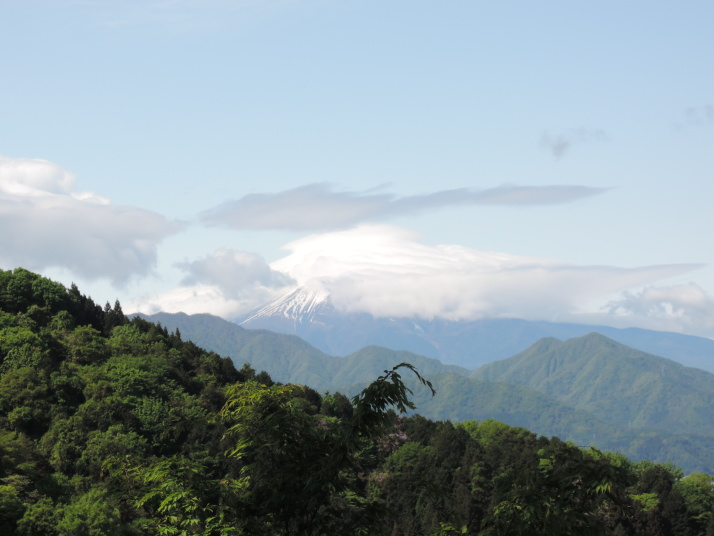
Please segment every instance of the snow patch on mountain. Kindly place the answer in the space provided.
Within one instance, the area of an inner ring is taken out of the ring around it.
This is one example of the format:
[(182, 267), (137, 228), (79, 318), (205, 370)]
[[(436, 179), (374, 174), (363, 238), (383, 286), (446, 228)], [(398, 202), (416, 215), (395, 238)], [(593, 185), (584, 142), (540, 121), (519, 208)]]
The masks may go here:
[(319, 314), (326, 312), (326, 309), (333, 310), (330, 301), (329, 292), (320, 285), (313, 285), (309, 287), (298, 287), (276, 298), (244, 320), (241, 324), (248, 325), (261, 318), (280, 317), (298, 322), (316, 322)]

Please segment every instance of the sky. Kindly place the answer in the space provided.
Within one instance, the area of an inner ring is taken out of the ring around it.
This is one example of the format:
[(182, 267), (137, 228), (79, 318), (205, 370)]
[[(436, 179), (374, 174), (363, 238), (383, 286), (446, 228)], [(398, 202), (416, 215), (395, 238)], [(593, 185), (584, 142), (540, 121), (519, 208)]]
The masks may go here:
[(99, 303), (120, 301), (125, 312), (208, 312), (234, 320), (299, 285), (328, 292), (337, 308), (377, 315), (467, 320), (488, 316), (646, 327), (714, 338), (714, 36), (714, 4), (708, 1), (656, 2), (542, 2), (314, 0), (0, 0), (0, 269), (24, 267), (69, 285), (73, 282)]

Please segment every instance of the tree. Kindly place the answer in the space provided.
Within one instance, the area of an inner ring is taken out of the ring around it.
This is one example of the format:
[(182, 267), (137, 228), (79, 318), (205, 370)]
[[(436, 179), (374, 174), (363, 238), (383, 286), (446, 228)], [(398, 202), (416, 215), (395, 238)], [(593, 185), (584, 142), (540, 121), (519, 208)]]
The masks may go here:
[(493, 511), (484, 521), (485, 535), (560, 536), (583, 534), (599, 535), (604, 533), (604, 520), (596, 514), (613, 488), (622, 483), (623, 476), (598, 450), (582, 451), (554, 438), (545, 447), (533, 452), (525, 453), (520, 463), (511, 465), (496, 480)]
[(120, 534), (120, 515), (117, 507), (104, 489), (100, 488), (92, 488), (86, 493), (78, 497), (64, 508), (63, 515), (57, 526), (59, 536), (112, 536)]
[(58, 536), (57, 527), (61, 519), (64, 512), (63, 507), (54, 503), (51, 499), (44, 497), (28, 507), (23, 516), (17, 523), (17, 534), (20, 536)]
[(402, 412), (414, 407), (409, 398), (410, 391), (403, 383), (398, 369), (406, 368), (413, 371), (419, 380), (434, 393), (433, 387), (410, 364), (402, 363), (378, 378), (352, 400), (352, 415), (341, 419), (320, 414), (321, 397), (299, 385), (264, 385), (252, 380), (230, 387), (221, 415), (228, 426), (225, 438), (234, 444), (227, 453), (228, 461), (238, 465), (238, 474), (225, 467), (226, 474), (204, 479), (203, 486), (210, 485), (215, 498), (212, 505), (201, 500), (206, 494), (197, 493), (196, 463), (184, 463), (182, 473), (190, 476), (179, 479), (168, 461), (137, 469), (142, 481), (155, 484), (139, 503), (145, 507), (158, 501), (157, 512), (163, 521), (167, 534), (202, 528), (206, 534), (239, 533), (235, 520), (231, 526), (222, 505), (232, 502), (234, 511), (242, 511), (241, 524), (246, 533), (276, 536), (312, 536), (366, 533), (378, 525), (381, 518), (380, 502), (361, 493), (357, 469), (361, 458), (373, 440), (383, 431), (390, 420), (388, 409), (393, 406)]
[(243, 522), (239, 500), (244, 494), (247, 483), (247, 478), (234, 479), (223, 477), (216, 477), (214, 468), (205, 460), (180, 456), (175, 456), (169, 459), (157, 461), (146, 467), (135, 468), (134, 472), (142, 484), (149, 486), (149, 491), (143, 494), (136, 502), (137, 506), (152, 512), (153, 529), (161, 536), (187, 536), (195, 534), (206, 536), (236, 536), (244, 534), (242, 528)]
[(680, 492), (683, 497), (690, 515), (692, 525), (698, 533), (705, 533), (707, 526), (711, 524), (712, 516), (714, 509), (714, 477), (710, 475), (702, 473), (693, 473), (675, 483), (675, 488), (679, 489)]

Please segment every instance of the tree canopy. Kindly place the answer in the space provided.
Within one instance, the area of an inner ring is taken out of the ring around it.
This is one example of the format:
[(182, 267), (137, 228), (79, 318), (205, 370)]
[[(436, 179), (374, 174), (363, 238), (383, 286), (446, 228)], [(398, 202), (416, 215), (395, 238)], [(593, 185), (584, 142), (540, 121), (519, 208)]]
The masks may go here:
[(579, 447), (493, 421), (453, 423), (403, 415), (414, 403), (402, 374), (416, 377), (419, 387), (433, 395), (430, 383), (406, 362), (385, 371), (351, 400), (339, 393), (319, 393), (309, 387), (276, 383), (266, 374), (204, 350), (158, 324), (125, 317), (118, 302), (100, 307), (74, 287), (68, 289), (29, 271), (0, 271), (0, 534), (58, 536), (221, 535), (311, 536), (364, 534), (389, 536), (586, 534), (687, 536), (714, 534), (712, 477), (704, 474), (683, 475), (675, 466), (631, 461), (622, 456)]

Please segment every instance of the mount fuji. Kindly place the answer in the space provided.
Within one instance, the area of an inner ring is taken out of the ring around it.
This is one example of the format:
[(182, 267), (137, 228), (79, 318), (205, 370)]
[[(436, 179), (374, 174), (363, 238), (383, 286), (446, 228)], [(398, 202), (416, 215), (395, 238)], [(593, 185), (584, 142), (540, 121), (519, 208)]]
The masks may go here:
[(265, 329), (280, 333), (296, 335), (327, 354), (344, 356), (371, 345), (412, 352), (471, 369), (521, 352), (538, 340), (549, 336), (564, 340), (596, 332), (636, 349), (676, 361), (684, 365), (714, 372), (714, 341), (706, 338), (637, 328), (623, 329), (605, 326), (525, 320), (512, 318), (485, 318), (467, 321), (456, 321), (440, 318), (427, 319), (414, 317), (376, 317), (367, 313), (342, 311), (333, 304), (329, 291), (318, 285), (295, 288), (236, 322), (248, 329)]

